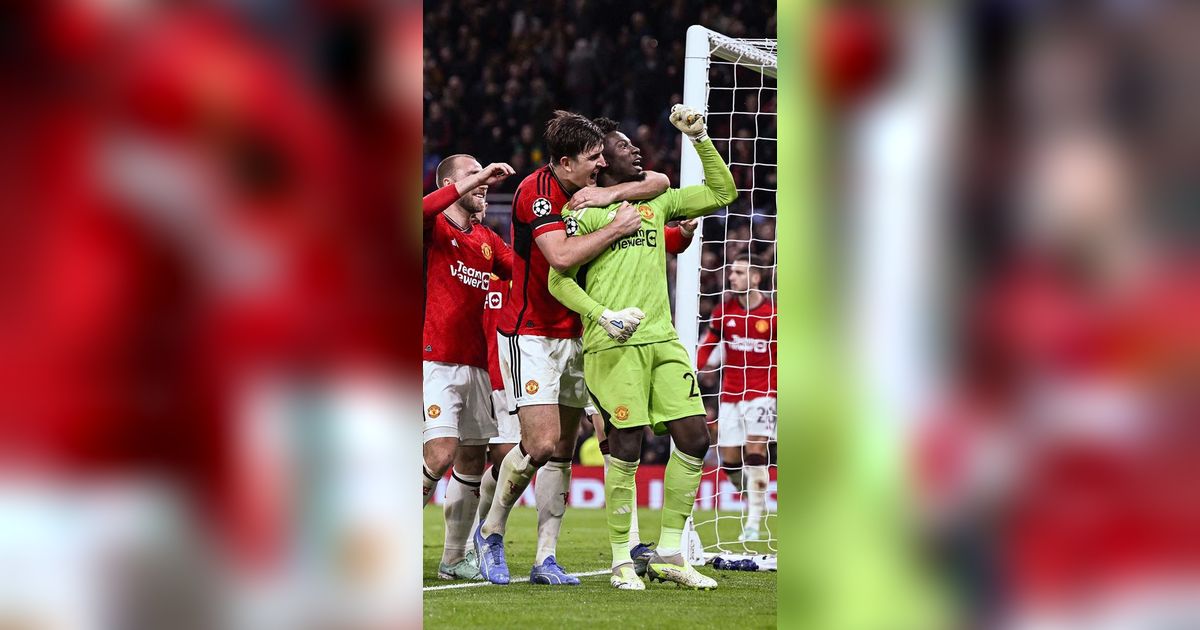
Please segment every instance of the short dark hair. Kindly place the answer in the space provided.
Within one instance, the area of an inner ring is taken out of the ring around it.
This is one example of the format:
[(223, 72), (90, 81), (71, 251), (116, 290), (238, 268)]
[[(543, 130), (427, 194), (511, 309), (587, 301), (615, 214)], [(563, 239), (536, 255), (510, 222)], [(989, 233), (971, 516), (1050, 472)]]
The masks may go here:
[(455, 162), (460, 159), (465, 158), (475, 160), (474, 156), (467, 154), (461, 153), (449, 156), (442, 160), (437, 167), (435, 176), (437, 187), (441, 188), (443, 179), (450, 177), (452, 173), (456, 170), (455, 166)]
[(621, 124), (616, 121), (606, 117), (599, 117), (594, 119), (593, 118), (593, 123), (597, 126), (603, 136), (607, 136), (608, 134), (619, 130)]
[(747, 264), (749, 273), (758, 273), (761, 277), (765, 269), (769, 268), (771, 265), (765, 262), (763, 258), (757, 255), (740, 255), (730, 264), (743, 263)]
[[(602, 138), (607, 137), (608, 134), (618, 130), (620, 126), (620, 123), (607, 117), (599, 117), (592, 120), (592, 121), (597, 127), (600, 130)], [(603, 168), (599, 169), (599, 173), (603, 173), (607, 170), (607, 166)]]
[(551, 161), (556, 162), (562, 157), (573, 158), (589, 148), (601, 143), (603, 138), (601, 131), (592, 121), (581, 115), (561, 110), (556, 110), (553, 117), (547, 124), (545, 132), (545, 140)]

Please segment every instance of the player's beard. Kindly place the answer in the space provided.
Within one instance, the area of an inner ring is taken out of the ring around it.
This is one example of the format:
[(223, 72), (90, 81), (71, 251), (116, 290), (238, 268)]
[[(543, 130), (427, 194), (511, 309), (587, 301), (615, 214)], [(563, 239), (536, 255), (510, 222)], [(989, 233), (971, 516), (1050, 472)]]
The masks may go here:
[(480, 215), (480, 219), (482, 219), (482, 214), (486, 209), (486, 200), (476, 197), (473, 192), (462, 198), (462, 204), (471, 216)]

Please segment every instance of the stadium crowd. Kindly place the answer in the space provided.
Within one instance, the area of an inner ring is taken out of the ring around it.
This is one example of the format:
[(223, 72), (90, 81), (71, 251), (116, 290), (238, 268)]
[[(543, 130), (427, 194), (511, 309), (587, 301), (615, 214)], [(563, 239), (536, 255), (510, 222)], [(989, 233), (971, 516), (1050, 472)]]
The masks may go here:
[[(460, 151), (507, 161), (520, 173), (540, 165), (545, 159), (541, 128), (554, 109), (570, 109), (593, 117), (605, 116), (621, 122), (642, 149), (646, 168), (664, 172), (677, 182), (680, 153), (679, 138), (667, 120), (670, 104), (681, 101), (685, 36), (689, 25), (699, 23), (733, 37), (774, 31), (774, 14), (768, 3), (706, 3), (698, 7), (682, 1), (652, 0), (630, 14), (620, 3), (558, 0), (514, 9), (509, 1), (490, 2), (467, 0), (427, 13), (425, 24), (425, 189), (432, 190), (432, 169), (443, 156)], [(483, 48), (494, 49), (507, 40), (506, 55), (482, 55)], [(728, 137), (728, 128), (713, 127), (713, 137)], [(510, 193), (515, 184), (511, 181), (499, 190)]]

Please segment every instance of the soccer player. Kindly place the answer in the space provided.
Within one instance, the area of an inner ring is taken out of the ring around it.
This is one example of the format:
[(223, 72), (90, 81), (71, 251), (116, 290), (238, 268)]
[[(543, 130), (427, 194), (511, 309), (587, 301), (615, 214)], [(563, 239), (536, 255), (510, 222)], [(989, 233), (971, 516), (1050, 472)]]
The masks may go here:
[(487, 370), (487, 346), (483, 331), (483, 308), (493, 272), (501, 276), (511, 276), (512, 254), (506, 243), (488, 227), (472, 224), (471, 215), (486, 209), (486, 190), (514, 173), (509, 164), (497, 163), (483, 168), (475, 158), (461, 153), (441, 161), (435, 174), (441, 188), (423, 198), (423, 244), (426, 290), (423, 338), (423, 394), (425, 410), (423, 438), (423, 493), (427, 505), (437, 484), (452, 463), (455, 469), (447, 489), (444, 513), (446, 521), (444, 550), (438, 573), (442, 579), (470, 578), (478, 571), (464, 554), (475, 515), (487, 441), (498, 434), (489, 399), (490, 386)]
[[(572, 210), (577, 211), (590, 207), (602, 207), (618, 201), (609, 193), (627, 180), (639, 181), (647, 177), (647, 171), (641, 171), (641, 151), (622, 134), (613, 134), (619, 130), (619, 123), (601, 116), (593, 120), (604, 136), (604, 154), (607, 164), (620, 159), (626, 147), (635, 172), (624, 172), (620, 179), (604, 167), (598, 171), (597, 186), (590, 186), (580, 190), (571, 198), (569, 205)], [(647, 563), (653, 552), (653, 543), (643, 543), (640, 538), (636, 494), (635, 490), (629, 533), (630, 558), (634, 561), (636, 575), (644, 576)], [(670, 254), (680, 254), (690, 246), (697, 223), (695, 219), (681, 220), (678, 227), (667, 226), (664, 231), (666, 248)], [(606, 471), (611, 460), (602, 416), (592, 407), (588, 407), (586, 415), (594, 427)]]
[[(641, 540), (637, 508), (637, 497), (635, 488), (633, 498), (634, 509), (631, 513), (631, 518), (629, 534), (629, 542), (630, 556), (634, 563), (636, 575), (643, 576), (648, 562), (653, 553), (654, 542), (646, 543)], [(586, 416), (593, 425), (606, 472), (610, 463), (610, 453), (603, 418), (593, 406), (586, 409)], [(680, 221), (680, 229), (681, 247), (672, 247), (672, 239), (670, 230), (666, 232), (669, 253), (679, 254), (690, 244), (696, 224), (694, 220)], [(604, 125), (597, 121), (603, 130)]]
[[(510, 282), (492, 273), (490, 286), (483, 303), (483, 334), (488, 347), (488, 373), (491, 386), (491, 413), (496, 423), (497, 435), (489, 439), (487, 446), (487, 460), (493, 465), (483, 473), (478, 487), (474, 493), (478, 500), (477, 510), (471, 522), (472, 526), (482, 520), (491, 504), (496, 485), (496, 475), (503, 459), (520, 438), (519, 429), (516, 417), (509, 413), (499, 368), (496, 341), (496, 322), (508, 295)], [(472, 548), (465, 552), (465, 562), (453, 575), (439, 576), (445, 579), (483, 579), (478, 570), (478, 561)], [(478, 226), (482, 224), (487, 207), (472, 215), (472, 224)], [(464, 538), (457, 542), (465, 547), (468, 539)], [(473, 534), (473, 526), (469, 533)]]
[[(486, 517), (476, 531), (474, 541), (482, 575), (496, 585), (510, 582), (503, 539), (510, 510), (540, 468), (535, 494), (538, 514), (538, 544), (530, 581), (536, 584), (578, 584), (579, 580), (561, 568), (554, 554), (570, 484), (570, 462), (582, 409), (588, 404), (583, 378), (581, 344), (582, 327), (579, 318), (550, 295), (547, 286), (550, 267), (566, 269), (583, 263), (638, 228), (642, 220), (631, 206), (616, 213), (610, 223), (582, 238), (568, 238), (560, 212), (572, 194), (594, 182), (597, 170), (605, 165), (602, 153), (602, 134), (588, 118), (559, 110), (547, 126), (545, 136), (550, 162), (524, 179), (514, 195), (512, 226), (514, 257), (513, 283), (508, 304), (502, 313), (498, 333), (498, 350), (508, 402), (519, 418), (521, 441), (503, 460), (497, 479), (497, 492)], [(660, 175), (610, 191), (624, 199), (654, 197), (670, 185), (665, 176)], [(632, 313), (605, 312), (602, 317), (609, 326), (632, 330), (636, 323)]]
[(776, 402), (776, 311), (774, 303), (760, 290), (764, 265), (754, 257), (736, 259), (730, 266), (728, 276), (730, 298), (713, 311), (708, 330), (698, 349), (697, 365), (702, 370), (723, 364), (718, 422), (718, 451), (724, 472), (748, 501), (747, 517), (739, 541), (760, 541), (760, 529), (764, 515), (768, 482), (768, 442), (776, 440), (777, 407)]
[(492, 464), (483, 476), (480, 488), (480, 499), (474, 523), (482, 522), (490, 508), (494, 495), (502, 462), (509, 452), (520, 440), (520, 429), (517, 417), (510, 413), (499, 364), (496, 330), (498, 318), (509, 295), (509, 282), (502, 285), (494, 285), (488, 294), (485, 303), (484, 328), (483, 332), (488, 343), (488, 362), (489, 376), (492, 388), (491, 397), (492, 412), (498, 428), (498, 435), (489, 439), (488, 450), (488, 458)]
[[(676, 104), (669, 120), (690, 139), (702, 162), (706, 184), (670, 190), (637, 207), (643, 228), (610, 246), (594, 259), (564, 272), (551, 271), (548, 286), (564, 305), (583, 315), (588, 324), (584, 335), (585, 373), (591, 395), (606, 423), (610, 458), (604, 486), (613, 559), (610, 585), (622, 590), (641, 590), (645, 588), (628, 555), (629, 531), (636, 472), (640, 459), (644, 426), (650, 426), (659, 434), (669, 433), (675, 445), (665, 474), (665, 493), (659, 547), (649, 561), (646, 574), (651, 580), (670, 581), (690, 588), (713, 589), (717, 582), (689, 566), (682, 553), (682, 533), (694, 502), (709, 441), (704, 411), (691, 362), (672, 325), (667, 286), (665, 250), (661, 245), (667, 220), (700, 217), (734, 201), (737, 191), (731, 174), (708, 137), (700, 113)], [(616, 130), (607, 136), (613, 147), (605, 174), (624, 182), (639, 175), (638, 152), (625, 135)], [(567, 234), (588, 235), (608, 224), (614, 208), (593, 208), (566, 213)], [(615, 306), (644, 313), (644, 318), (632, 336), (606, 323), (604, 315)]]

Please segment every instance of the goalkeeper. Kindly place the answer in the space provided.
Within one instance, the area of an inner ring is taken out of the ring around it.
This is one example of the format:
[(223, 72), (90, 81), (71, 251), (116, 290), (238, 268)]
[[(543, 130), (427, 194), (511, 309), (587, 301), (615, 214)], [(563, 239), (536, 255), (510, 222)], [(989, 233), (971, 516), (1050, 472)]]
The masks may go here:
[[(659, 435), (669, 433), (675, 445), (667, 467), (659, 547), (648, 563), (646, 574), (651, 580), (670, 581), (690, 588), (713, 589), (717, 583), (688, 565), (682, 553), (682, 533), (694, 502), (709, 441), (704, 409), (689, 355), (680, 342), (671, 321), (663, 240), (666, 221), (699, 217), (731, 203), (737, 197), (733, 177), (706, 133), (703, 117), (693, 109), (676, 104), (669, 120), (690, 139), (703, 164), (705, 184), (670, 190), (638, 206), (643, 228), (609, 246), (591, 261), (562, 273), (550, 270), (549, 291), (566, 306), (584, 316), (584, 379), (606, 425), (611, 461), (605, 477), (606, 506), (613, 557), (611, 585), (622, 590), (644, 590), (644, 584), (635, 571), (627, 549), (637, 469), (642, 449), (643, 427), (649, 426)], [(624, 134), (614, 129), (603, 138), (606, 167), (600, 171), (601, 182), (608, 185), (636, 178), (640, 172), (640, 152)], [(588, 234), (611, 222), (619, 207), (613, 206), (563, 211), (568, 236)]]

